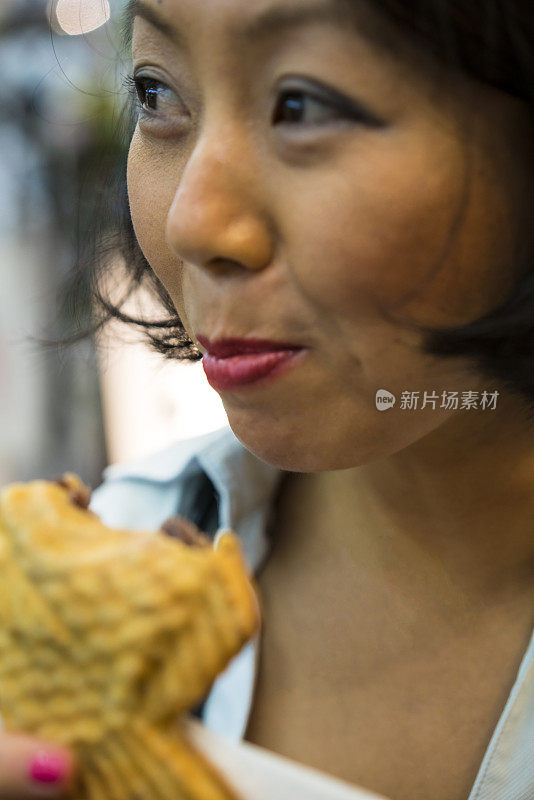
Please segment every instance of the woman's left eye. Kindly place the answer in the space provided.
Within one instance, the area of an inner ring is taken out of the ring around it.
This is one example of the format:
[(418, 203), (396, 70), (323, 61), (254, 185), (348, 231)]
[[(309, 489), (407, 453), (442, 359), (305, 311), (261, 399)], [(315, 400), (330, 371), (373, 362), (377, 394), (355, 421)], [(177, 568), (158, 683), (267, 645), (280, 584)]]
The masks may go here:
[(272, 124), (315, 124), (344, 117), (343, 112), (328, 102), (315, 97), (300, 90), (285, 90), (278, 98), (273, 113)]
[(325, 124), (331, 122), (344, 121), (362, 124), (371, 127), (383, 127), (385, 122), (356, 100), (347, 97), (334, 90), (325, 90), (323, 96), (318, 88), (317, 93), (298, 87), (282, 90), (276, 100), (271, 121), (273, 125), (287, 125), (304, 127)]

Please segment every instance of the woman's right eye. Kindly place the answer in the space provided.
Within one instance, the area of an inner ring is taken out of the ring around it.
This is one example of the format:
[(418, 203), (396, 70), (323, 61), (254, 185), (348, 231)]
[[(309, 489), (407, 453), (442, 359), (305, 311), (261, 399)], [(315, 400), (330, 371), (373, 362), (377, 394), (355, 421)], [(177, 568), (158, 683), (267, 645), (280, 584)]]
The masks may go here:
[(129, 92), (134, 96), (141, 112), (147, 117), (156, 119), (160, 118), (164, 119), (170, 116), (182, 118), (189, 115), (187, 109), (176, 93), (172, 89), (162, 82), (149, 76), (139, 75), (135, 76), (126, 76), (125, 83)]

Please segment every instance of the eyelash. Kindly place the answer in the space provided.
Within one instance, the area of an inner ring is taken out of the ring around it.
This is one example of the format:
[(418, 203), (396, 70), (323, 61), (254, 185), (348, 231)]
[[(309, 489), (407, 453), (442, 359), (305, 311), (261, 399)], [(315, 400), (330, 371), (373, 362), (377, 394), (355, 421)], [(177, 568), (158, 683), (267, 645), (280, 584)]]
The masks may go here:
[(166, 89), (171, 88), (157, 79), (146, 76), (136, 76), (129, 74), (124, 77), (122, 84), (133, 99), (136, 107), (141, 112), (151, 118), (158, 117), (158, 112), (153, 109), (146, 109), (144, 106), (146, 99), (147, 90), (152, 86), (162, 87)]
[[(293, 87), (282, 90), (278, 96), (273, 113), (273, 119), (280, 108), (291, 99), (294, 112), (297, 105), (304, 106), (314, 104), (330, 111), (328, 122), (353, 122), (371, 124), (371, 116), (356, 103), (352, 102), (340, 95), (330, 98), (304, 88)], [(285, 120), (284, 125), (298, 125), (302, 127), (311, 127), (324, 124), (320, 122), (307, 123)], [(286, 106), (286, 109), (291, 109), (291, 106)]]
[[(308, 90), (296, 87), (283, 90), (278, 94), (273, 112), (273, 119), (282, 104), (292, 98), (294, 103), (297, 98), (301, 101), (311, 101), (335, 112), (334, 121), (350, 121), (375, 127), (381, 127), (384, 123), (354, 101), (348, 100), (336, 92), (334, 100)], [(147, 76), (135, 76), (131, 74), (124, 78), (123, 85), (134, 99), (136, 106), (140, 112), (152, 119), (157, 119), (158, 113), (155, 109), (145, 109), (147, 91), (151, 87), (162, 87), (166, 90), (170, 88), (164, 83), (154, 78)], [(282, 120), (282, 124), (293, 126), (310, 127), (310, 124), (292, 121)], [(322, 123), (311, 123), (312, 128), (315, 124), (322, 125)]]

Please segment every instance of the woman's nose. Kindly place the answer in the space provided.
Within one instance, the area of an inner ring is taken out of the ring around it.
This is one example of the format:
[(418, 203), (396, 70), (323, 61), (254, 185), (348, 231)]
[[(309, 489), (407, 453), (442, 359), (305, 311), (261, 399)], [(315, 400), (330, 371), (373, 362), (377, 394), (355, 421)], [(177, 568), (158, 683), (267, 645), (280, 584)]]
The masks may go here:
[(231, 262), (251, 270), (260, 270), (271, 262), (273, 246), (270, 225), (257, 200), (257, 185), (253, 169), (247, 161), (244, 151), (232, 143), (224, 145), (221, 137), (214, 141), (206, 137), (203, 142), (199, 140), (185, 167), (167, 216), (166, 231), (167, 243), (171, 250), (186, 263), (206, 268), (220, 268), (222, 262)]

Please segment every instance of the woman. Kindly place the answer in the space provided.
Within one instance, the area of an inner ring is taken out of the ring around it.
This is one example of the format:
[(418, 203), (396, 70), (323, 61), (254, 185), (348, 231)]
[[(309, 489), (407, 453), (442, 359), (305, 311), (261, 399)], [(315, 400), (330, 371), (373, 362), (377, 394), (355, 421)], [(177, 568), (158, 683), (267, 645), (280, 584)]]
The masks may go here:
[[(527, 2), (497, 3), (334, 0), (145, 0), (130, 4), (136, 119), (128, 156), (127, 187), (134, 236), (127, 240), (135, 282), (151, 275), (171, 317), (162, 326), (147, 325), (154, 343), (168, 355), (203, 360), (207, 378), (222, 398), (234, 436), (253, 457), (284, 472), (273, 502), (272, 550), (258, 577), (266, 618), (260, 671), (246, 739), (397, 800), (523, 800), (534, 795), (534, 772), (525, 744), (534, 725), (532, 647), (534, 584), (533, 276), (534, 250), (530, 220), (534, 200), (532, 12)], [(23, 757), (36, 742), (2, 738), (4, 796), (23, 795)], [(523, 735), (497, 750), (498, 762), (483, 761), (490, 741), (500, 739), (503, 709), (521, 689), (522, 706), (514, 710)], [(268, 340), (269, 356), (230, 356), (253, 345), (224, 339)]]

